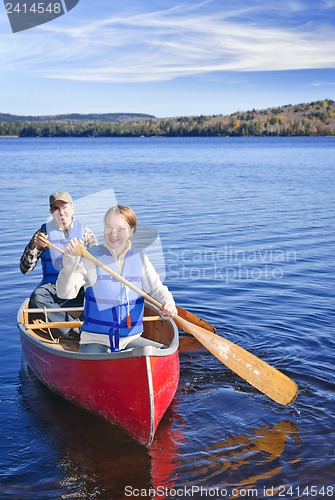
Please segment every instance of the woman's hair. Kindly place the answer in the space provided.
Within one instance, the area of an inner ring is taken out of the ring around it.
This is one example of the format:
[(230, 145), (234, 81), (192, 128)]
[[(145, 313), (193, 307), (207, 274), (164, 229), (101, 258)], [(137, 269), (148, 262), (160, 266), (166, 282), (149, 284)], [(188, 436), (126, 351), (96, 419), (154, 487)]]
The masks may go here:
[(122, 216), (133, 230), (136, 231), (137, 223), (137, 218), (135, 213), (130, 207), (122, 205), (116, 205), (113, 207), (109, 208), (104, 217), (104, 224), (106, 221), (107, 217), (113, 214), (118, 214)]

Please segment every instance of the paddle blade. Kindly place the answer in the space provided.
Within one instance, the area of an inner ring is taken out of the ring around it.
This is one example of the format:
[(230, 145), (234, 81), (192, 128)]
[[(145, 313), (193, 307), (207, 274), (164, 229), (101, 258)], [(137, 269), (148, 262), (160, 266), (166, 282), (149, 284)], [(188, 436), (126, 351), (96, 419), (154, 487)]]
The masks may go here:
[[(214, 333), (216, 332), (216, 331), (215, 327), (206, 321), (192, 313), (191, 312), (184, 309), (179, 306), (176, 306), (178, 311), (178, 316), (179, 316), (187, 321), (203, 328)], [(178, 320), (176, 317), (175, 321), (178, 327)], [(179, 327), (182, 328), (182, 326)]]
[(291, 404), (297, 396), (298, 392), (297, 384), (288, 377), (259, 358), (232, 342), (193, 324), (188, 322), (182, 318), (178, 317), (178, 321), (184, 330), (192, 335), (216, 357), (224, 364), (243, 379), (263, 393), (278, 403), (284, 405)]
[(187, 334), (183, 335), (179, 335), (179, 346), (178, 348), (179, 352), (184, 352), (201, 351), (205, 351), (206, 349), (194, 336)]

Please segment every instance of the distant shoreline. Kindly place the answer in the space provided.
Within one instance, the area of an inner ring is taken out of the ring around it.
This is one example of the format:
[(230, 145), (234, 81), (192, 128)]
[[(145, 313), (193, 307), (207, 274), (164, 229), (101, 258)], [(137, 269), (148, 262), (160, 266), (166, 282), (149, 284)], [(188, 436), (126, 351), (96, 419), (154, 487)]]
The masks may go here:
[(141, 135), (101, 135), (97, 136), (77, 135), (68, 135), (38, 136), (34, 135), (28, 136), (0, 136), (0, 139), (73, 139), (107, 139), (105, 138), (114, 139), (166, 139), (204, 139), (208, 138), (229, 139), (239, 139), (243, 138), (247, 139), (254, 138), (264, 139), (269, 138), (281, 138), (285, 139), (304, 138), (328, 138), (335, 139), (335, 134), (331, 135), (319, 134), (321, 135), (307, 135), (303, 134), (289, 135), (238, 135), (233, 135), (162, 135), (149, 135), (145, 136)]
[(183, 116), (172, 118), (153, 118), (148, 115), (123, 114), (87, 115), (57, 115), (53, 117), (37, 117), (33, 120), (26, 117), (0, 114), (0, 134), (5, 137), (134, 137), (273, 137), (314, 136), (318, 137), (325, 136), (331, 137), (335, 136), (335, 101), (329, 99), (295, 105), (289, 105), (261, 110), (253, 110), (246, 112), (237, 112), (230, 115), (192, 116)]

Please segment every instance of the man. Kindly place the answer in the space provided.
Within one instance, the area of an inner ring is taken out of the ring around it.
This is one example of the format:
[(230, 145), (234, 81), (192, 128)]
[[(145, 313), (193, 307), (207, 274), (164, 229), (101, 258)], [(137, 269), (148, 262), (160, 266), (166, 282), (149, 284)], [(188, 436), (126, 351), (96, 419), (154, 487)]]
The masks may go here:
[[(81, 240), (86, 247), (92, 247), (97, 245), (97, 239), (91, 230), (84, 224), (73, 218), (74, 208), (72, 198), (68, 192), (57, 192), (49, 196), (49, 200), (52, 219), (41, 227), (34, 235), (26, 247), (20, 261), (20, 269), (23, 274), (27, 274), (34, 269), (39, 259), (41, 259), (43, 274), (42, 280), (30, 297), (30, 308), (36, 308), (59, 309), (62, 307), (77, 307), (83, 305), (84, 291), (80, 290), (76, 298), (70, 300), (60, 299), (56, 293), (56, 283), (59, 272), (62, 267), (63, 254), (48, 248), (48, 240), (58, 247), (64, 249), (68, 241), (74, 237)], [(58, 312), (48, 312), (48, 320), (54, 322), (62, 322), (74, 319), (68, 313), (60, 311)], [(67, 338), (75, 338), (79, 336), (77, 331), (69, 328), (59, 328), (60, 336)]]

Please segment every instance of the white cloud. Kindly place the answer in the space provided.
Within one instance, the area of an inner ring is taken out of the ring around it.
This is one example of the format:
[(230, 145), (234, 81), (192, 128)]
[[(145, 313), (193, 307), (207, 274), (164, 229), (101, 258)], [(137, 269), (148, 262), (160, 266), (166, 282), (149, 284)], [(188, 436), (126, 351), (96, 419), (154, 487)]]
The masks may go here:
[[(142, 13), (131, 16), (127, 13), (116, 17), (82, 23), (79, 27), (66, 28), (60, 23), (49, 23), (24, 35), (17, 35), (8, 42), (8, 36), (3, 36), (4, 42), (0, 51), (3, 66), (13, 70), (44, 77), (81, 81), (104, 82), (145, 82), (170, 80), (177, 77), (224, 71), (244, 72), (249, 71), (269, 71), (335, 67), (335, 31), (334, 27), (310, 23), (293, 28), (292, 26), (282, 27), (255, 21), (256, 10), (249, 7), (245, 9), (219, 10), (208, 9), (212, 2), (195, 5), (181, 4), (168, 9)], [(303, 9), (303, 3), (294, 1), (288, 3), (292, 12)], [(252, 21), (246, 22), (245, 16), (253, 15)]]
[(312, 84), (312, 86), (318, 86), (316, 87), (325, 86), (335, 86), (335, 82), (319, 81), (313, 81)]

